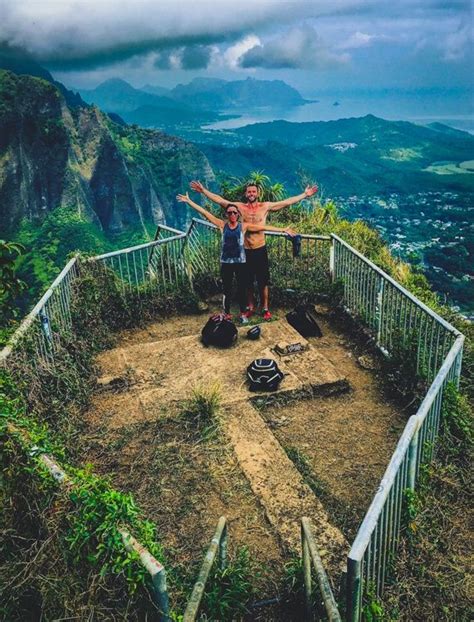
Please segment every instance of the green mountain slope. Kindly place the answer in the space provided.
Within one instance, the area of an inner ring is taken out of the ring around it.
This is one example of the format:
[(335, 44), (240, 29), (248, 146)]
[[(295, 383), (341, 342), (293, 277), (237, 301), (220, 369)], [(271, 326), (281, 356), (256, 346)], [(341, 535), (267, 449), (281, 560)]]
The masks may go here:
[(30, 280), (48, 282), (56, 266), (60, 266), (69, 251), (77, 249), (96, 252), (118, 245), (125, 246), (148, 237), (159, 221), (183, 226), (188, 213), (174, 202), (176, 193), (187, 186), (190, 179), (201, 177), (212, 183), (214, 175), (205, 156), (194, 146), (181, 139), (155, 131), (115, 124), (105, 113), (92, 106), (69, 107), (60, 91), (52, 84), (40, 78), (0, 71), (0, 229), (3, 238), (20, 240), (30, 252), (24, 260), (24, 275)]
[(295, 188), (297, 183), (297, 170), (303, 170), (323, 185), (327, 193), (345, 196), (357, 193), (403, 193), (427, 190), (474, 191), (474, 174), (462, 164), (470, 161), (474, 152), (474, 137), (464, 132), (447, 132), (403, 122), (388, 121), (369, 115), (365, 117), (326, 122), (294, 123), (283, 121), (251, 125), (231, 131), (201, 134), (206, 143), (200, 145), (216, 168), (223, 168), (224, 161), (229, 174), (241, 175), (255, 167)]

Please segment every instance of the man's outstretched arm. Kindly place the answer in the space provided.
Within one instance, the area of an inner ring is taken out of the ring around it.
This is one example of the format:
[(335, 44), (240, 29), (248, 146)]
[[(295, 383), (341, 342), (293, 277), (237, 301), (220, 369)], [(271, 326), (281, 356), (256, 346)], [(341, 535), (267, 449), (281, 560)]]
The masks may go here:
[(317, 184), (312, 186), (307, 186), (304, 192), (298, 195), (276, 202), (268, 202), (267, 205), (270, 211), (276, 211), (283, 208), (288, 207), (303, 200), (312, 196), (316, 193), (318, 189)]
[(191, 189), (195, 190), (196, 192), (204, 194), (206, 197), (223, 208), (225, 209), (231, 202), (221, 196), (210, 191), (199, 181), (191, 181), (190, 185)]

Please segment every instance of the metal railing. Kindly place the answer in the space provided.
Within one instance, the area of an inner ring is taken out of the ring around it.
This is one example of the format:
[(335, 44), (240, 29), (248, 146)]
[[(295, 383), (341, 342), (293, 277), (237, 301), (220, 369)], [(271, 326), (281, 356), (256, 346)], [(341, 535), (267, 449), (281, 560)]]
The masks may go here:
[(407, 358), (413, 357), (412, 364), (418, 374), (431, 384), (416, 414), (409, 419), (348, 555), (346, 604), (348, 621), (357, 622), (361, 619), (365, 598), (378, 598), (382, 596), (386, 579), (394, 559), (401, 532), (406, 491), (414, 489), (420, 470), (420, 466), (432, 459), (439, 430), (444, 387), (448, 381), (459, 382), (464, 338), (462, 334), (348, 244), (333, 234), (333, 247), (331, 265), (333, 276), (342, 283), (344, 308), (371, 333), (378, 348), (386, 355), (391, 356), (404, 351)]
[(446, 356), (456, 339), (460, 334), (457, 330), (369, 260), (336, 235), (331, 235), (333, 242), (332, 270), (335, 279), (342, 282), (346, 309), (351, 315), (363, 323), (373, 336), (377, 346), (385, 354), (391, 355), (402, 347), (413, 345), (416, 353), (416, 372), (429, 381), (433, 380)]
[[(70, 260), (38, 302), (23, 320), (7, 344), (0, 352), (0, 365), (9, 368), (15, 353), (23, 351), (24, 342), (33, 347), (34, 356), (28, 354), (29, 362), (35, 366), (41, 365), (46, 366), (54, 373), (55, 356), (61, 348), (64, 336), (73, 334), (74, 329), (72, 311), (72, 302), (75, 282), (80, 274), (79, 258), (75, 257)], [(183, 267), (181, 253), (182, 245), (186, 234), (162, 225), (159, 235), (168, 235), (167, 239), (159, 239), (153, 242), (99, 256), (86, 260), (113, 270), (117, 276), (119, 285), (123, 293), (142, 291), (166, 292), (170, 285), (189, 281)], [(151, 580), (153, 599), (161, 612), (160, 620), (168, 621), (168, 599), (164, 567), (128, 532), (126, 526), (119, 529), (125, 549), (136, 551), (141, 564), (148, 570)], [(43, 454), (38, 454), (39, 459), (59, 484), (63, 484), (69, 481), (66, 474), (53, 457)], [(161, 250), (168, 245), (166, 252)], [(157, 275), (158, 267), (162, 270)]]
[[(118, 532), (121, 538), (125, 549), (129, 552), (134, 552), (137, 556), (137, 560), (148, 572), (150, 579), (152, 599), (158, 610), (158, 617), (161, 622), (169, 622), (169, 601), (166, 578), (166, 572), (164, 566), (142, 545), (133, 537), (126, 526), (118, 526)], [(28, 456), (36, 458), (56, 482), (59, 486), (71, 489), (75, 484), (54, 457), (40, 451), (39, 452), (37, 447), (31, 446), (27, 450)], [(22, 444), (29, 445), (29, 439), (27, 434), (12, 424), (8, 424), (7, 428), (11, 436), (16, 436), (22, 438)]]
[[(300, 253), (298, 257), (293, 257), (291, 241), (287, 239), (286, 234), (278, 232), (265, 232), (271, 272), (272, 286), (285, 290), (290, 289), (314, 294), (320, 291), (321, 287), (328, 284), (330, 279), (329, 270), (330, 236), (302, 234)], [(219, 275), (220, 242), (221, 238), (218, 228), (209, 222), (194, 217), (187, 232), (184, 256), (186, 262), (189, 266), (191, 278), (196, 281), (204, 277), (217, 279)]]
[(104, 254), (91, 258), (92, 261), (115, 273), (118, 279), (119, 286), (123, 294), (139, 294), (154, 293), (166, 295), (173, 286), (188, 283), (189, 281), (182, 255), (184, 241), (186, 237), (185, 233), (164, 225), (158, 225), (155, 241)]
[[(405, 491), (414, 488), (421, 466), (432, 458), (439, 429), (444, 388), (449, 381), (459, 382), (464, 336), (452, 326), (338, 236), (303, 236), (301, 258), (292, 258), (290, 243), (283, 234), (271, 234), (267, 238), (274, 283), (284, 288), (313, 292), (331, 275), (332, 279), (341, 283), (343, 302), (346, 309), (372, 336), (377, 347), (389, 357), (405, 349), (417, 373), (431, 385), (417, 413), (408, 422), (357, 535), (348, 557), (347, 578), (347, 621), (358, 622), (362, 614), (364, 597), (369, 594), (380, 597), (399, 542)], [(206, 221), (194, 218), (186, 234), (162, 225), (156, 241), (102, 255), (89, 260), (114, 271), (123, 293), (156, 292), (164, 295), (176, 284), (189, 285), (202, 277), (218, 277), (220, 240), (217, 229)], [(23, 339), (32, 337), (36, 356), (35, 362), (51, 363), (61, 343), (61, 337), (72, 330), (71, 301), (74, 282), (78, 275), (78, 263), (76, 258), (70, 260), (35, 307), (25, 318), (7, 346), (0, 353), (0, 364), (5, 365), (11, 353), (20, 347)]]
[(329, 622), (341, 622), (341, 617), (332, 591), (331, 586), (323, 565), (312, 530), (310, 520), (306, 517), (301, 518), (301, 535), (302, 557), (305, 592), (305, 607), (307, 620), (313, 620), (312, 585), (312, 567), (315, 572), (320, 595), (321, 595)]
[(26, 316), (7, 344), (0, 352), (0, 365), (6, 365), (9, 357), (15, 349), (19, 348), (22, 340), (31, 338), (35, 355), (33, 362), (35, 366), (39, 361), (46, 365), (53, 361), (55, 353), (60, 346), (61, 336), (71, 331), (72, 327), (71, 310), (71, 301), (73, 284), (78, 274), (78, 267), (77, 258), (73, 257), (66, 265), (31, 311)]
[(218, 522), (216, 530), (205, 556), (197, 579), (187, 605), (183, 618), (183, 622), (194, 622), (197, 616), (202, 599), (204, 595), (207, 581), (212, 567), (217, 556), (218, 556), (220, 569), (225, 570), (227, 563), (227, 538), (228, 540), (226, 517), (222, 516)]

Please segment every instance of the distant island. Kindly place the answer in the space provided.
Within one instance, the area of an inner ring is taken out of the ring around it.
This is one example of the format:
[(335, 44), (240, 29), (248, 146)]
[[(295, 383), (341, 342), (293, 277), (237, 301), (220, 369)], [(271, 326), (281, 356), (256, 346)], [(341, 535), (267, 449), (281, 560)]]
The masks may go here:
[(128, 123), (147, 127), (171, 130), (184, 127), (198, 127), (215, 121), (233, 117), (253, 109), (293, 107), (315, 102), (313, 100), (305, 100), (297, 90), (280, 80), (267, 81), (251, 78), (235, 81), (207, 78), (196, 78), (187, 84), (179, 84), (172, 89), (150, 85), (137, 89), (122, 79), (115, 78), (105, 81), (92, 90), (80, 89), (80, 95), (87, 103), (96, 105), (106, 112), (117, 114)]

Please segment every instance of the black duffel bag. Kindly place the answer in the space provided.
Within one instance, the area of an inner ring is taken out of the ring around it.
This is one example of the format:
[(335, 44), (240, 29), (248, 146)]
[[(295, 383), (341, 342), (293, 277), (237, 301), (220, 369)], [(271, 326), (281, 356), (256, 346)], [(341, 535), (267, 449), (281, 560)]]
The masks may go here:
[(247, 367), (247, 375), (249, 382), (249, 387), (251, 391), (273, 391), (277, 390), (280, 383), (283, 379), (284, 375), (278, 367), (277, 363), (272, 359), (256, 359)]
[(304, 337), (322, 337), (322, 332), (316, 320), (316, 313), (314, 305), (309, 304), (296, 306), (294, 310), (288, 313), (286, 316), (288, 323)]
[(229, 347), (236, 341), (238, 332), (234, 323), (230, 320), (225, 318), (224, 314), (216, 314), (211, 316), (202, 330), (201, 337), (203, 344), (207, 346), (211, 345), (223, 348)]

